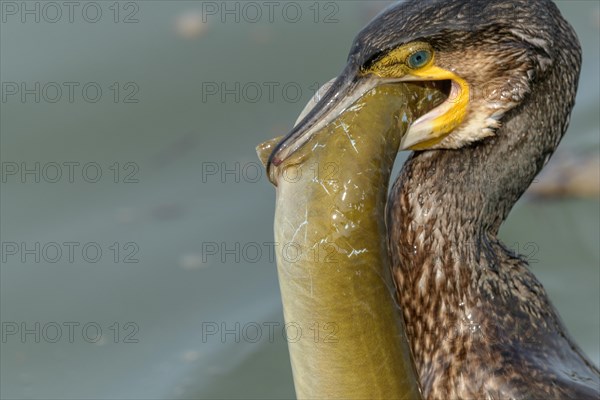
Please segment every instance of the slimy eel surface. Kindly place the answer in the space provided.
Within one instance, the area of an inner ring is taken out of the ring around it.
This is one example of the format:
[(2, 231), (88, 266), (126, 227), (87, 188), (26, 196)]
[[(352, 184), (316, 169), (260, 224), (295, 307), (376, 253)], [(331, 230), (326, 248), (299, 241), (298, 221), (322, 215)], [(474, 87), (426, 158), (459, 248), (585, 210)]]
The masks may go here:
[[(343, 399), (419, 399), (421, 395), (406, 336), (401, 312), (395, 299), (396, 291), (390, 272), (385, 221), (385, 209), (390, 175), (402, 136), (414, 120), (444, 99), (444, 95), (432, 87), (421, 84), (386, 84), (372, 90), (321, 131), (275, 170), (276, 194), (275, 236), (278, 274), (297, 398)], [(278, 138), (259, 145), (258, 152), (264, 163)]]

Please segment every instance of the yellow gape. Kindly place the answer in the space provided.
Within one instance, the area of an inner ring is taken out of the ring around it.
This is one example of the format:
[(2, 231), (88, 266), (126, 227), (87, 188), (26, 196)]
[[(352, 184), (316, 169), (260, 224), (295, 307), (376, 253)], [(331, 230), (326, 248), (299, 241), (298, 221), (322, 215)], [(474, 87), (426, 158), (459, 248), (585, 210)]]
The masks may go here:
[(447, 100), (430, 113), (420, 118), (411, 126), (402, 143), (402, 149), (423, 150), (431, 147), (442, 141), (446, 136), (462, 123), (467, 113), (470, 96), (469, 84), (452, 72), (435, 66), (435, 52), (428, 43), (420, 42), (414, 42), (390, 51), (370, 66), (361, 72), (365, 75), (372, 74), (380, 78), (401, 81), (430, 81), (449, 80), (451, 84), (451, 91)]

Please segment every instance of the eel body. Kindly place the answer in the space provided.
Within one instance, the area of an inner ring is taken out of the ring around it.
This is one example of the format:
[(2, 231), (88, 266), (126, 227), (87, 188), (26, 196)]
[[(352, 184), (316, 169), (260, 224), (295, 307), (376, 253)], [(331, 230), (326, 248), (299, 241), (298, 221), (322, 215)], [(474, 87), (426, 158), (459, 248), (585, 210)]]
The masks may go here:
[[(412, 121), (443, 100), (443, 94), (433, 87), (422, 84), (386, 84), (372, 90), (343, 113), (337, 120), (321, 130), (303, 147), (277, 168), (272, 180), (276, 185), (275, 237), (278, 274), (296, 394), (298, 398), (346, 399), (391, 398), (420, 399), (421, 394), (400, 310), (395, 299), (395, 290), (390, 268), (385, 221), (385, 208), (390, 175), (402, 136)], [(280, 137), (257, 146), (259, 157), (265, 162)]]

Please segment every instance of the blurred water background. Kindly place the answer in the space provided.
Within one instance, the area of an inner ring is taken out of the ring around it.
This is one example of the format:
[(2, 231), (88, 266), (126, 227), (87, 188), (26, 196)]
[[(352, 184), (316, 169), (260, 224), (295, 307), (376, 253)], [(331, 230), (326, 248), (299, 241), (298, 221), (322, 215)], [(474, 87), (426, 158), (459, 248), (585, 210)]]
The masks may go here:
[[(286, 132), (316, 88), (342, 70), (352, 38), (388, 1), (288, 2), (101, 1), (74, 2), (71, 10), (61, 2), (3, 2), (0, 29), (0, 79), (2, 86), (0, 117), (2, 180), (0, 195), (2, 262), (0, 273), (2, 336), (0, 374), (0, 397), (10, 399), (293, 398), (294, 392), (283, 328), (282, 311), (271, 244), (273, 240), (274, 191), (259, 168), (254, 148), (260, 142)], [(531, 258), (531, 267), (544, 285), (572, 335), (597, 365), (600, 357), (600, 223), (599, 202), (595, 196), (550, 198), (528, 195), (518, 203), (500, 233), (508, 245)], [(577, 31), (584, 48), (584, 67), (576, 106), (569, 131), (559, 149), (567, 157), (597, 157), (599, 150), (599, 68), (600, 5), (592, 1), (559, 1), (558, 5)], [(592, 179), (583, 188), (599, 184)]]

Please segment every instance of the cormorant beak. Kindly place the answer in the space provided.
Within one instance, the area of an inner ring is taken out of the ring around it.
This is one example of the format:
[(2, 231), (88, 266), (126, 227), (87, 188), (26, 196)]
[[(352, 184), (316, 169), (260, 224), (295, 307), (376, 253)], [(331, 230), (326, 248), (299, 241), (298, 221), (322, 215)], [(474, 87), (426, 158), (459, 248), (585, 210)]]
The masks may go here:
[(269, 144), (274, 149), (267, 160), (267, 175), (272, 183), (276, 184), (276, 180), (273, 176), (273, 169), (282, 163), (312, 138), (314, 134), (334, 121), (358, 100), (371, 90), (382, 84), (397, 82), (439, 82), (440, 88), (448, 94), (448, 99), (413, 122), (401, 142), (400, 150), (420, 150), (429, 148), (439, 142), (463, 120), (467, 109), (469, 88), (465, 81), (450, 72), (434, 66), (426, 68), (416, 73), (406, 74), (400, 77), (383, 77), (361, 71), (360, 66), (351, 60), (340, 76), (336, 78), (320, 100), (294, 127), (277, 145)]
[(359, 66), (350, 62), (340, 76), (336, 78), (317, 104), (313, 107), (275, 147), (267, 162), (267, 174), (273, 183), (271, 167), (277, 167), (312, 138), (314, 134), (334, 121), (357, 101), (372, 89), (383, 83), (381, 79), (371, 75), (361, 76)]

